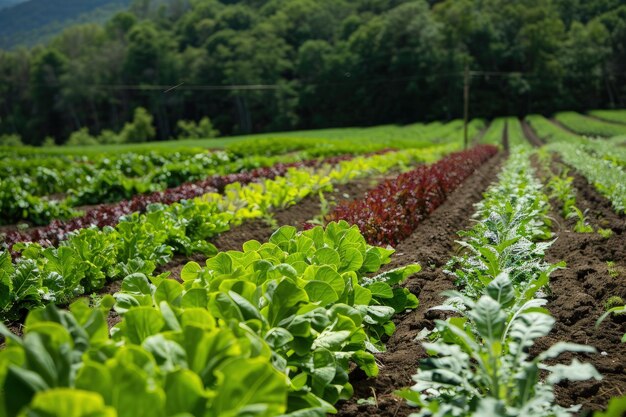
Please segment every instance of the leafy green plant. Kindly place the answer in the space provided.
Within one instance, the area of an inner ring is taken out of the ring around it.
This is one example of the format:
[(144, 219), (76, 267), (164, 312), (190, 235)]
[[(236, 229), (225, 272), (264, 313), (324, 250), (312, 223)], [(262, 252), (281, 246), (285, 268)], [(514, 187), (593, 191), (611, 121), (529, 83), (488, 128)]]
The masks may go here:
[(128, 311), (117, 326), (113, 338), (109, 338), (106, 315), (112, 304), (112, 297), (106, 296), (98, 307), (90, 308), (86, 300), (73, 303), (68, 313), (53, 306), (31, 312), (27, 319), (23, 338), (18, 338), (0, 324), (0, 331), (7, 341), (7, 347), (0, 352), (0, 412), (4, 415), (41, 415), (63, 417), (113, 416), (126, 417), (145, 415), (157, 416), (192, 415), (216, 417), (246, 415), (258, 417), (271, 417), (285, 413), (288, 386), (285, 377), (272, 366), (270, 349), (264, 341), (243, 328), (217, 328), (215, 319), (204, 309), (189, 307), (174, 308), (164, 301), (159, 308), (134, 308)]
[[(567, 175), (567, 169), (564, 169), (560, 175), (554, 175), (548, 180), (547, 187), (549, 191), (549, 197), (560, 201), (562, 205), (562, 214), (566, 217), (570, 216), (572, 211), (575, 207), (576, 201), (576, 194), (574, 188), (572, 187), (573, 177)], [(551, 158), (551, 154), (546, 153)]]
[(156, 136), (156, 131), (153, 125), (153, 117), (144, 107), (137, 107), (135, 110), (132, 122), (127, 122), (120, 133), (123, 143), (141, 142), (145, 142), (152, 139)]
[(613, 278), (617, 278), (620, 274), (619, 270), (614, 261), (607, 261), (606, 263), (607, 267), (607, 271), (610, 277)]
[(0, 146), (23, 146), (23, 143), (20, 135), (16, 134), (2, 134), (4, 135), (0, 135)]
[(605, 310), (610, 310), (613, 308), (622, 306), (626, 304), (622, 298), (618, 296), (611, 296), (605, 301), (604, 306)]
[(616, 163), (598, 156), (595, 156), (588, 152), (586, 148), (582, 149), (576, 142), (571, 143), (559, 142), (548, 145), (548, 149), (561, 155), (564, 162), (571, 166), (576, 167), (576, 170), (580, 173), (602, 194), (611, 201), (613, 207), (616, 212), (621, 213), (625, 212), (626, 208), (626, 172), (623, 167)]
[(213, 138), (219, 136), (219, 131), (213, 127), (211, 120), (207, 117), (203, 117), (198, 123), (191, 121), (182, 120), (178, 121), (177, 126), (179, 133), (179, 139), (200, 138)]
[[(152, 275), (157, 266), (167, 263), (175, 253), (185, 254), (200, 253), (210, 256), (216, 253), (216, 248), (208, 240), (246, 220), (270, 215), (271, 211), (287, 207), (316, 192), (332, 190), (332, 183), (385, 171), (407, 162), (437, 155), (415, 149), (394, 153), (356, 158), (312, 171), (307, 168), (288, 170), (285, 176), (243, 186), (237, 182), (226, 186), (223, 194), (212, 193), (169, 205), (155, 204), (149, 206), (146, 213), (136, 213), (123, 217), (115, 227), (105, 227), (101, 230), (83, 229), (72, 233), (60, 243), (59, 252), (54, 248), (43, 249), (35, 244), (13, 245), (13, 250), (23, 253), (20, 259), (6, 273), (13, 289), (18, 288), (23, 290), (9, 292), (7, 303), (0, 312), (3, 318), (18, 319), (26, 310), (52, 302), (58, 302), (99, 289), (109, 280), (117, 280), (136, 272)], [(78, 262), (78, 273), (65, 268), (60, 272), (55, 269), (65, 255), (71, 252), (75, 254), (70, 257)], [(18, 271), (32, 264), (28, 272), (27, 285), (13, 285), (23, 277)], [(48, 282), (52, 276), (54, 283)]]
[(534, 177), (527, 153), (518, 153), (513, 155), (499, 176), (499, 182), (488, 189), (483, 200), (477, 206), (477, 223), (469, 230), (458, 234), (465, 239), (458, 242), (466, 252), (459, 256), (453, 257), (447, 265), (446, 270), (457, 277), (457, 284), (463, 286), (466, 295), (477, 298), (481, 295), (485, 286), (503, 272), (509, 273), (520, 294), (525, 292), (528, 286), (545, 286), (548, 275), (562, 264), (551, 265), (543, 261), (544, 254), (552, 242), (540, 242), (550, 236), (549, 204), (540, 184)]
[(574, 206), (571, 206), (571, 210), (567, 217), (576, 219), (576, 224), (573, 230), (578, 233), (593, 233), (594, 231), (593, 227), (589, 224), (587, 219), (585, 215), (581, 210)]
[[(564, 380), (602, 379), (600, 375), (592, 365), (580, 363), (576, 358), (568, 365), (563, 364), (549, 365), (545, 362), (567, 352), (594, 353), (595, 349), (588, 346), (559, 342), (543, 352), (530, 355), (529, 351), (540, 337), (547, 336), (556, 321), (541, 306), (547, 301), (538, 299), (530, 300), (517, 308), (512, 308), (517, 301), (512, 282), (507, 274), (503, 274), (486, 286), (483, 294), (476, 302), (458, 293), (450, 293), (450, 304), (440, 307), (448, 310), (455, 304), (454, 311), (460, 316), (437, 322), (438, 340), (423, 345), (431, 357), (422, 361), (417, 374), (413, 377), (416, 383), (410, 390), (400, 392), (401, 396), (421, 407), (421, 411), (411, 416), (447, 417), (456, 416), (511, 416), (530, 415), (539, 417), (572, 416), (581, 406), (573, 406), (566, 409), (555, 404), (554, 385)], [(541, 371), (546, 373), (545, 378), (540, 378)]]

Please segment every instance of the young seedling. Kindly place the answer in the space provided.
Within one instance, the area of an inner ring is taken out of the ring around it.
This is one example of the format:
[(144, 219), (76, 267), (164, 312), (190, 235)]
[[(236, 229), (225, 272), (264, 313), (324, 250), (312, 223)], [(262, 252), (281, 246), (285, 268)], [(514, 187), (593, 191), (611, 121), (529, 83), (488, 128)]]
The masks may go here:
[(589, 224), (585, 215), (581, 210), (574, 206), (571, 206), (571, 210), (567, 217), (568, 218), (576, 218), (576, 224), (573, 230), (578, 233), (593, 233), (594, 231), (593, 227)]
[(606, 239), (610, 238), (613, 234), (613, 233), (612, 229), (608, 228), (606, 229), (602, 228), (598, 228), (597, 231), (597, 233), (601, 236)]
[(620, 275), (619, 271), (616, 266), (614, 261), (608, 261), (606, 262), (607, 266), (607, 270), (611, 278), (616, 278)]

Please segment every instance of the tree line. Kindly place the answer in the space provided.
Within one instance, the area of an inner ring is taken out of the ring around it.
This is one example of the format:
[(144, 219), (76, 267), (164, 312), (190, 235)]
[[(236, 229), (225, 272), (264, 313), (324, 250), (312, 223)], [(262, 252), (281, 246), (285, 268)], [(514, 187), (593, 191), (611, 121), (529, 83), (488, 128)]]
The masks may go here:
[(0, 52), (0, 134), (20, 134), (25, 143), (40, 145), (46, 138), (63, 144), (77, 130), (96, 137), (105, 131), (122, 132), (141, 106), (153, 117), (157, 138), (179, 137), (186, 124), (209, 117), (213, 127), (224, 134), (439, 120), (461, 117), (465, 68), (469, 69), (471, 89), (470, 111), (473, 118), (625, 106), (626, 97), (626, 6), (619, 0), (317, 0), (134, 0), (129, 10), (117, 14), (104, 25), (89, 24), (70, 26), (46, 45)]

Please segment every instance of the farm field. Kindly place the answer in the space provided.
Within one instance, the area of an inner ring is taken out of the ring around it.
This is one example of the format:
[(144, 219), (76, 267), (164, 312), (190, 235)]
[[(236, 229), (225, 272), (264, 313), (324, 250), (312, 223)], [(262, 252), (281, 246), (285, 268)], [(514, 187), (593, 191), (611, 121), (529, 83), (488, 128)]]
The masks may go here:
[(572, 112), (470, 121), (468, 131), (470, 146), (464, 150), (462, 120), (398, 126), (335, 129), (113, 146), (34, 148), (0, 147), (0, 335), (0, 416), (110, 417), (161, 416), (255, 417), (374, 416), (576, 416), (617, 417), (626, 415), (626, 257), (626, 123), (623, 110), (594, 110), (584, 114)]

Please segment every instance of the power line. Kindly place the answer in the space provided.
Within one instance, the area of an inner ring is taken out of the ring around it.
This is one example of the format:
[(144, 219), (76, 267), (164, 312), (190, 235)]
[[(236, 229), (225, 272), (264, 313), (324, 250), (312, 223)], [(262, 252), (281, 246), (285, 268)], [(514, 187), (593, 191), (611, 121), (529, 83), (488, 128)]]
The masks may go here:
[[(286, 84), (249, 84), (215, 85), (191, 84), (182, 81), (176, 85), (150, 84), (83, 84), (74, 86), (81, 88), (93, 88), (111, 90), (142, 91), (157, 91), (168, 93), (176, 90), (191, 91), (266, 91), (279, 90), (286, 87)], [(349, 73), (345, 74), (346, 79), (339, 81), (319, 83), (298, 82), (298, 87), (329, 87), (353, 84), (380, 84), (425, 80), (443, 77), (457, 77), (464, 80), (465, 74), (464, 70), (458, 72), (437, 72), (417, 76), (393, 77), (383, 77), (372, 79), (347, 79), (353, 76)], [(531, 79), (536, 78), (548, 78), (543, 75), (516, 71), (469, 71), (467, 75), (471, 78), (481, 78), (497, 77), (506, 78), (511, 77)], [(610, 73), (606, 75), (614, 77), (626, 77), (626, 73)], [(54, 86), (63, 87), (59, 82), (42, 84), (46, 86)], [(586, 74), (568, 74), (576, 76), (586, 76)]]

